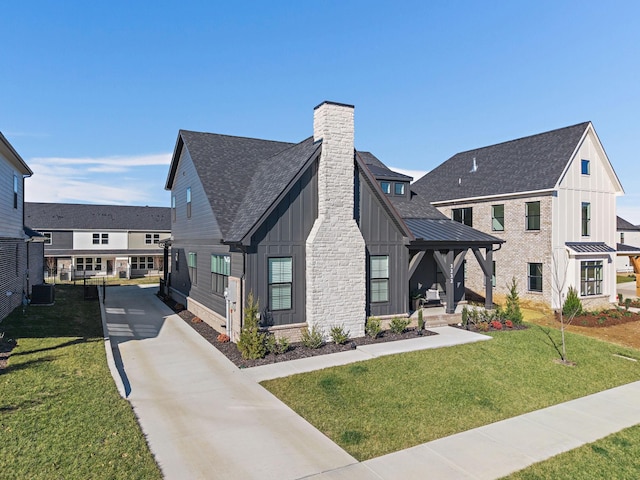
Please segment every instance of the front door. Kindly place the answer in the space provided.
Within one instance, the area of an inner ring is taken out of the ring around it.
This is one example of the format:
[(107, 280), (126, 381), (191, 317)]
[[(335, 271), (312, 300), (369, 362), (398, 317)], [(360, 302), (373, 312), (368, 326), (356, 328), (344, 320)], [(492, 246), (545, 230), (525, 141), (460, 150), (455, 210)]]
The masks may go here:
[(113, 260), (107, 260), (107, 275), (111, 275), (113, 272)]

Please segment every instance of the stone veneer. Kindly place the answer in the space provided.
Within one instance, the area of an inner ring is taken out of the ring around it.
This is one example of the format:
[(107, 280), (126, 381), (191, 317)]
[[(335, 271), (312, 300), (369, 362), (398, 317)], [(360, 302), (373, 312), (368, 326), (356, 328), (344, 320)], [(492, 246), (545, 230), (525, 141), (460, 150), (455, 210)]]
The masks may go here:
[(325, 102), (314, 109), (314, 141), (322, 140), (322, 149), (318, 167), (318, 216), (306, 241), (306, 320), (310, 328), (314, 326), (322, 328), (327, 336), (331, 326), (342, 325), (354, 337), (363, 336), (366, 316), (366, 250), (365, 243), (354, 217), (354, 179), (355, 175), (354, 152), (354, 106)]

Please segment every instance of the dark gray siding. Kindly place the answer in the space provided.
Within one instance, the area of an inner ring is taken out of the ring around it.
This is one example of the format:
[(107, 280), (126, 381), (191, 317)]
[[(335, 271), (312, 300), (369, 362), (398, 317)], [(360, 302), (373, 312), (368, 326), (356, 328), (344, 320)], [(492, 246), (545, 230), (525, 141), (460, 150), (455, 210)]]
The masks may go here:
[[(444, 273), (440, 272), (435, 259), (433, 250), (427, 250), (423, 258), (417, 268), (409, 283), (410, 292), (416, 292), (424, 296), (427, 289), (436, 289), (440, 291), (441, 299), (445, 301), (445, 278)], [(455, 287), (454, 294), (454, 300), (458, 302), (464, 299), (465, 295), (464, 280), (464, 265), (462, 265), (454, 278)], [(472, 252), (468, 251), (465, 257), (465, 261), (476, 262)], [(411, 257), (418, 252), (411, 250)], [(446, 249), (442, 251), (446, 254)]]
[[(252, 291), (259, 301), (261, 311), (267, 316), (266, 324), (281, 325), (306, 322), (306, 305), (305, 301), (306, 293), (305, 242), (317, 216), (317, 189), (316, 164), (307, 170), (252, 237), (251, 245), (247, 255), (247, 294)], [(293, 258), (293, 297), (291, 310), (270, 312), (268, 301), (268, 257), (289, 256)]]
[[(378, 316), (404, 313), (408, 312), (409, 300), (408, 284), (409, 286), (408, 272), (409, 258), (408, 249), (404, 242), (404, 237), (382, 206), (361, 173), (357, 178), (356, 191), (359, 191), (359, 208), (356, 215), (358, 219), (360, 229), (367, 246), (367, 293), (368, 315)], [(369, 296), (369, 259), (370, 255), (389, 255), (389, 302), (381, 303), (371, 303)]]
[(41, 232), (50, 232), (52, 236), (52, 241), (51, 245), (45, 245), (45, 256), (56, 256), (56, 250), (73, 250), (73, 231), (59, 231), (42, 229)]

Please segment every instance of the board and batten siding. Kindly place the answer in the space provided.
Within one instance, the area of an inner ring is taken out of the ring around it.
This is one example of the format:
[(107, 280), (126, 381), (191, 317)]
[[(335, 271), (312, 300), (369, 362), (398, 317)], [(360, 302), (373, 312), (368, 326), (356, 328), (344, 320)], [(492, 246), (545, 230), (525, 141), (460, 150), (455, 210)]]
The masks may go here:
[[(23, 214), (24, 182), (22, 174), (13, 167), (4, 157), (0, 156), (0, 237), (9, 238), (23, 238), (24, 234), (23, 229)], [(17, 208), (14, 208), (14, 179), (14, 175), (18, 178), (18, 201)]]
[[(409, 297), (409, 281), (408, 277), (409, 251), (404, 242), (404, 237), (382, 206), (379, 200), (361, 174), (357, 176), (356, 192), (359, 192), (359, 204), (358, 223), (367, 248), (367, 316), (380, 316), (404, 314), (408, 311)], [(382, 303), (372, 303), (370, 299), (370, 269), (369, 260), (371, 255), (389, 255), (389, 301)]]
[[(306, 322), (306, 282), (305, 278), (306, 264), (305, 242), (317, 216), (317, 168), (315, 164), (304, 173), (252, 237), (251, 246), (247, 254), (246, 294), (252, 292), (259, 302), (261, 311), (267, 314), (267, 323), (275, 326), (302, 323)], [(292, 257), (293, 278), (292, 289), (292, 310), (270, 311), (268, 291), (268, 260), (272, 257)]]

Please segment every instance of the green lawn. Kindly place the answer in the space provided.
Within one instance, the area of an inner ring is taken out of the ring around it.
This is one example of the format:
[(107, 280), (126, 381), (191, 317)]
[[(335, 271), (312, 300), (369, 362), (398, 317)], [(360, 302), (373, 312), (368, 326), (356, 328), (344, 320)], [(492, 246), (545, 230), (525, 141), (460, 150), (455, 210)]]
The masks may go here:
[(638, 480), (640, 470), (640, 425), (637, 425), (590, 444), (578, 448), (531, 466), (505, 478), (511, 480), (544, 480), (548, 479), (561, 480), (586, 480), (597, 479)]
[(85, 302), (82, 297), (82, 288), (57, 285), (56, 290), (56, 304), (52, 307), (30, 307), (25, 316), (19, 308), (0, 324), (0, 332), (6, 332), (6, 337), (17, 339), (19, 345), (12, 351), (7, 368), (0, 372), (0, 475), (3, 479), (87, 479), (91, 478), (110, 479), (160, 479), (161, 475), (128, 402), (120, 397), (107, 367), (98, 302)]
[(264, 386), (359, 460), (372, 458), (456, 433), (640, 379), (640, 362), (632, 362), (612, 355), (621, 353), (640, 360), (640, 352), (578, 335), (567, 334), (567, 350), (569, 359), (578, 363), (576, 367), (563, 366), (553, 362), (558, 356), (540, 327), (532, 327), (526, 330), (493, 333), (494, 340), (467, 345), (388, 356), (364, 362), (263, 382)]
[(617, 275), (616, 279), (617, 283), (622, 283), (635, 282), (635, 276), (627, 274), (623, 275)]

